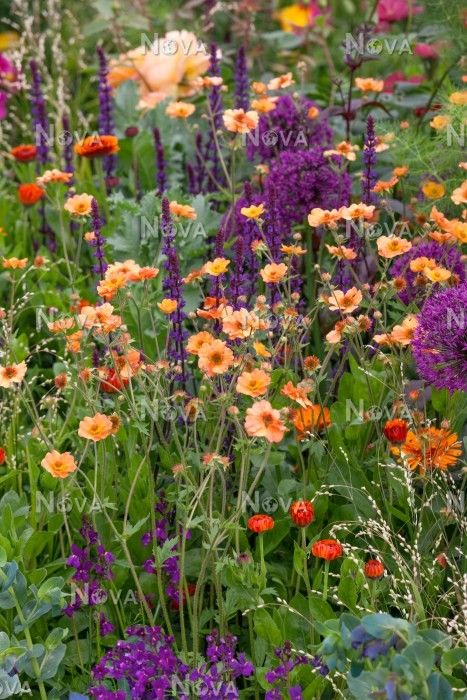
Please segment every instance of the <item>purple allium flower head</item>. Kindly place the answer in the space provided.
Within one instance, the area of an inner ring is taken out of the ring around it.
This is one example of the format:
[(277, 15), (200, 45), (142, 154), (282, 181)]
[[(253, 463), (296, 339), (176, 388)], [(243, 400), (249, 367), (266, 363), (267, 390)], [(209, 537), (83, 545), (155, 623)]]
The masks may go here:
[(465, 278), (465, 266), (458, 248), (455, 246), (448, 246), (440, 244), (434, 241), (430, 241), (421, 243), (412, 247), (408, 252), (400, 256), (395, 260), (390, 269), (390, 275), (394, 278), (399, 277), (403, 278), (406, 284), (405, 288), (399, 292), (399, 297), (403, 303), (408, 304), (415, 301), (420, 306), (431, 287), (427, 287), (425, 278), (421, 277), (410, 269), (410, 262), (419, 257), (425, 257), (434, 260), (437, 265), (446, 268), (456, 275), (460, 282), (464, 282)]
[(303, 96), (297, 101), (289, 95), (284, 95), (278, 98), (275, 109), (268, 113), (260, 115), (258, 126), (248, 139), (247, 148), (247, 155), (250, 160), (257, 156), (263, 161), (269, 161), (283, 151), (305, 151), (317, 145), (323, 150), (332, 145), (332, 130), (324, 119), (319, 118), (312, 120), (307, 116), (308, 110), (315, 104)]
[(42, 88), (42, 80), (38, 65), (35, 60), (31, 60), (29, 64), (32, 78), (31, 93), (31, 98), (33, 125), (34, 138), (37, 149), (37, 156), (36, 167), (39, 171), (39, 165), (46, 165), (49, 161), (49, 152), (48, 148), (49, 134), (49, 123), (46, 104)]
[(156, 165), (156, 175), (157, 193), (160, 197), (167, 188), (166, 165), (164, 154), (164, 151), (161, 139), (160, 131), (156, 126), (153, 130), (153, 135), (155, 147)]
[(239, 47), (236, 57), (235, 64), (235, 108), (247, 110), (249, 105), (249, 81), (245, 48), (243, 45)]
[(105, 261), (105, 255), (104, 248), (106, 241), (101, 232), (103, 222), (100, 216), (97, 200), (93, 198), (91, 206), (92, 229), (94, 233), (94, 236), (93, 240), (89, 242), (89, 245), (95, 248), (94, 255), (98, 262), (93, 267), (93, 271), (98, 274), (100, 280), (104, 279), (105, 272), (107, 268), (107, 265)]
[(456, 390), (467, 391), (467, 281), (455, 287), (446, 289), (431, 296), (425, 303), (418, 317), (419, 324), (415, 331), (415, 335), (412, 348), (418, 371), (422, 378), (438, 389), (448, 389), (451, 393)]
[(376, 160), (376, 139), (374, 127), (375, 123), (373, 117), (370, 115), (367, 120), (367, 127), (362, 160), (364, 166), (362, 180), (362, 200), (366, 205), (376, 204), (378, 200), (377, 196), (372, 190), (377, 180), (377, 175), (375, 170)]

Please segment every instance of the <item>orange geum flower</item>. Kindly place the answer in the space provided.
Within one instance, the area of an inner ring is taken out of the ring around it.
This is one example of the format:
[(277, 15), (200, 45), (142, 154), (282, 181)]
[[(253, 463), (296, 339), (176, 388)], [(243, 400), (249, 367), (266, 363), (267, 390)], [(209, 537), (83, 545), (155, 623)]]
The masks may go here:
[(318, 207), (317, 208), (313, 208), (308, 216), (308, 222), (311, 227), (317, 227), (323, 225), (327, 225), (332, 228), (336, 228), (336, 222), (342, 218), (340, 210), (333, 209), (331, 210), (324, 210)]
[(114, 428), (112, 421), (108, 416), (97, 412), (93, 417), (86, 417), (80, 421), (78, 433), (79, 436), (92, 441), (95, 442), (105, 439), (113, 432)]
[(343, 141), (338, 144), (332, 149), (324, 151), (323, 155), (328, 156), (335, 155), (342, 156), (350, 161), (356, 161), (356, 154), (355, 152), (359, 150), (359, 145), (353, 145), (349, 142)]
[(47, 453), (41, 462), (41, 466), (54, 477), (64, 479), (70, 474), (76, 471), (78, 467), (74, 458), (69, 452), (60, 453), (53, 449), (52, 451)]
[(399, 181), (398, 177), (394, 177), (387, 181), (381, 180), (377, 181), (372, 190), (373, 192), (378, 193), (388, 191), (392, 189)]
[(264, 344), (256, 340), (253, 344), (253, 348), (258, 356), (264, 358), (269, 358), (273, 355), (269, 352)]
[(346, 220), (361, 219), (372, 219), (374, 215), (375, 205), (368, 205), (361, 203), (354, 203), (347, 207), (341, 207), (340, 212), (341, 218)]
[(267, 86), (269, 90), (276, 90), (285, 88), (295, 83), (295, 82), (292, 78), (292, 72), (287, 73), (279, 76), (270, 80)]
[(436, 261), (432, 258), (428, 258), (424, 256), (415, 258), (411, 261), (409, 266), (411, 271), (416, 273), (423, 272), (427, 268), (433, 269), (432, 268), (436, 267)]
[(257, 81), (253, 81), (255, 82), (252, 82), (251, 87), (254, 93), (260, 95), (264, 95), (267, 91), (267, 86), (265, 83)]
[(228, 267), (230, 264), (230, 260), (223, 258), (215, 258), (214, 261), (207, 262), (204, 266), (204, 272), (212, 276), (217, 277), (226, 272)]
[(222, 331), (228, 335), (230, 340), (242, 339), (250, 337), (258, 330), (265, 330), (267, 327), (267, 322), (261, 321), (255, 313), (251, 312), (244, 308), (234, 310), (233, 307), (227, 306), (222, 310)]
[(446, 115), (436, 115), (429, 123), (431, 127), (437, 130), (441, 130), (446, 128), (451, 122), (451, 118)]
[(179, 203), (174, 200), (170, 202), (169, 206), (170, 212), (174, 215), (182, 218), (193, 219), (193, 220), (197, 218), (197, 215), (195, 210), (192, 206), (188, 205), (184, 205)]
[(326, 244), (326, 247), (331, 255), (336, 257), (340, 259), (352, 260), (357, 257), (357, 253), (351, 248), (344, 246), (333, 246)]
[(245, 134), (256, 128), (258, 124), (258, 113), (253, 110), (245, 112), (243, 109), (229, 109), (224, 112), (223, 117), (223, 122), (226, 129), (232, 132)]
[(423, 185), (421, 189), (423, 193), (427, 199), (438, 199), (443, 197), (445, 193), (445, 187), (440, 183), (434, 181), (428, 180)]
[(130, 276), (131, 281), (145, 281), (150, 279), (154, 279), (159, 273), (159, 268), (150, 267), (146, 266), (141, 268)]
[(384, 88), (384, 80), (379, 80), (372, 78), (366, 78), (357, 77), (355, 80), (355, 86), (360, 90), (364, 92), (381, 92)]
[(178, 306), (178, 301), (169, 298), (165, 298), (160, 302), (157, 303), (158, 308), (165, 314), (169, 315), (175, 312)]
[(204, 271), (204, 265), (203, 267), (192, 271), (184, 278), (182, 280), (184, 284), (188, 284), (194, 281), (203, 277)]
[(467, 202), (467, 180), (464, 180), (460, 187), (456, 188), (453, 192), (451, 196), (451, 200), (457, 205), (466, 204)]
[(389, 236), (380, 236), (377, 240), (377, 245), (379, 256), (389, 259), (405, 253), (412, 248), (412, 243), (393, 234)]
[(218, 339), (211, 342), (203, 344), (198, 352), (198, 366), (207, 376), (211, 377), (225, 373), (231, 367), (234, 362), (234, 355), (231, 349), (222, 341)]
[(72, 318), (66, 317), (52, 322), (48, 323), (48, 329), (53, 333), (57, 333), (66, 331), (72, 328), (75, 322)]
[(79, 330), (67, 336), (66, 337), (66, 348), (69, 352), (74, 353), (78, 353), (81, 348), (81, 342), (83, 335), (83, 331)]
[(189, 337), (186, 347), (187, 352), (191, 354), (198, 355), (200, 349), (204, 344), (213, 342), (214, 338), (208, 331), (202, 331)]
[(248, 207), (241, 207), (240, 213), (244, 216), (249, 219), (257, 219), (261, 217), (265, 210), (264, 204), (260, 203), (259, 205), (251, 205)]
[(243, 372), (238, 378), (236, 385), (236, 392), (255, 398), (266, 393), (271, 381), (270, 375), (263, 370), (259, 369), (254, 369), (250, 372)]
[(276, 109), (276, 104), (278, 97), (263, 96), (258, 99), (252, 100), (251, 105), (252, 108), (259, 113), (268, 113)]
[(391, 333), (392, 340), (401, 345), (405, 346), (410, 344), (413, 340), (415, 331), (418, 325), (418, 321), (416, 315), (410, 313), (403, 321), (401, 325), (395, 325)]
[(20, 259), (16, 257), (10, 258), (2, 258), (2, 265), (4, 269), (23, 269), (27, 266), (28, 258)]
[(67, 199), (64, 205), (64, 209), (73, 215), (78, 216), (88, 216), (91, 212), (91, 207), (93, 199), (93, 196), (85, 193), (77, 194)]
[(62, 183), (66, 184), (69, 183), (73, 176), (73, 174), (68, 172), (61, 171), (57, 169), (53, 169), (51, 170), (47, 170), (40, 176), (36, 178), (36, 183), (39, 185), (46, 185), (50, 183)]
[(262, 400), (253, 404), (253, 406), (247, 409), (245, 421), (245, 430), (250, 437), (264, 437), (270, 442), (277, 443), (282, 440), (286, 431), (286, 427), (281, 419), (281, 415), (279, 411), (273, 408), (267, 400)]
[(334, 344), (341, 342), (343, 333), (347, 327), (351, 327), (353, 324), (353, 319), (348, 317), (341, 320), (337, 321), (333, 329), (326, 334), (326, 339), (329, 343)]
[(343, 313), (351, 313), (357, 309), (363, 298), (362, 292), (355, 287), (351, 287), (345, 294), (342, 290), (334, 290), (331, 295), (327, 299), (328, 308), (332, 311), (340, 311)]
[(408, 431), (405, 442), (401, 445), (400, 449), (393, 448), (394, 453), (401, 456), (411, 470), (418, 470), (420, 474), (424, 474), (427, 470), (439, 469), (443, 471), (456, 464), (461, 454), (462, 450), (457, 434), (444, 428), (438, 429), (434, 427), (427, 427), (416, 432)]
[(23, 380), (27, 370), (27, 364), (23, 361), (18, 364), (7, 365), (5, 366), (0, 366), (0, 387), (5, 388), (11, 388), (15, 384), (20, 384)]
[(392, 172), (393, 176), (399, 178), (403, 177), (408, 174), (409, 170), (409, 166), (399, 166), (394, 168)]
[(450, 225), (449, 234), (455, 238), (459, 243), (463, 244), (467, 244), (467, 222), (462, 222), (458, 220), (453, 220)]
[(284, 278), (286, 274), (288, 269), (286, 263), (268, 263), (264, 268), (260, 270), (260, 274), (264, 282), (268, 284), (274, 283), (278, 283)]
[(282, 244), (281, 247), (281, 252), (287, 255), (293, 256), (294, 255), (301, 256), (306, 254), (306, 249), (302, 248), (301, 246), (295, 245), (288, 245)]
[(322, 431), (331, 425), (331, 416), (329, 408), (316, 404), (295, 410), (293, 411), (293, 420), (294, 426), (297, 432), (297, 436), (299, 440), (305, 439), (313, 433)]
[(313, 405), (311, 401), (308, 397), (308, 393), (312, 387), (307, 385), (300, 385), (294, 386), (291, 380), (282, 387), (281, 391), (281, 395), (285, 396), (291, 399), (304, 408), (309, 407)]
[(97, 293), (104, 298), (109, 300), (112, 299), (116, 292), (127, 284), (128, 280), (128, 276), (122, 272), (114, 272), (110, 275), (106, 275), (105, 279), (97, 286)]
[(449, 96), (449, 100), (452, 104), (456, 105), (461, 106), (467, 105), (467, 91), (458, 91), (453, 93)]
[(95, 134), (78, 141), (74, 146), (74, 150), (77, 155), (84, 157), (90, 158), (108, 156), (117, 153), (119, 150), (119, 146), (117, 137), (113, 135), (103, 135)]
[(441, 283), (445, 282), (450, 279), (452, 275), (451, 271), (441, 266), (439, 266), (432, 268), (428, 267), (423, 270), (424, 274), (431, 282), (436, 283)]
[(165, 112), (169, 117), (174, 118), (185, 119), (192, 115), (195, 111), (195, 106), (189, 103), (181, 101), (176, 101), (170, 103), (166, 108)]
[(320, 110), (316, 106), (312, 106), (308, 109), (307, 113), (307, 117), (312, 120), (316, 119), (320, 113)]

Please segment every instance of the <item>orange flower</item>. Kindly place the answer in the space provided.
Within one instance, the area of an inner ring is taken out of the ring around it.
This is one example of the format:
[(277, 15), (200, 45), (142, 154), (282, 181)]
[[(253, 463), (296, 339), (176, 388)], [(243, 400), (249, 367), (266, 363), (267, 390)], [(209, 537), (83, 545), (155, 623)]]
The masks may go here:
[(258, 330), (265, 330), (267, 327), (267, 323), (263, 321), (254, 313), (242, 308), (235, 310), (229, 306), (222, 311), (222, 331), (228, 335), (230, 340), (242, 339), (250, 337)]
[(252, 437), (264, 437), (270, 442), (277, 443), (282, 440), (286, 431), (286, 427), (282, 421), (280, 412), (272, 407), (270, 403), (266, 400), (262, 400), (253, 404), (253, 406), (247, 409), (244, 426), (248, 435)]
[(42, 467), (54, 477), (64, 479), (70, 474), (76, 471), (78, 467), (73, 456), (68, 452), (60, 453), (53, 449), (52, 451), (47, 453), (41, 462)]
[(354, 203), (347, 207), (341, 207), (340, 212), (341, 217), (347, 220), (358, 219), (362, 218), (367, 219), (372, 219), (374, 214), (375, 206), (373, 205), (367, 205), (361, 202), (359, 203)]
[(391, 234), (390, 236), (380, 236), (377, 240), (378, 253), (382, 257), (389, 259), (407, 252), (412, 246), (411, 242)]
[(272, 283), (279, 283), (283, 279), (287, 272), (287, 265), (283, 263), (270, 263), (260, 270), (260, 274), (264, 282), (269, 284)]
[(320, 432), (331, 425), (331, 415), (328, 408), (314, 403), (313, 405), (295, 410), (293, 414), (293, 420), (294, 426), (297, 432), (297, 436), (299, 440), (309, 437), (311, 433)]
[(438, 199), (443, 197), (445, 193), (445, 187), (440, 183), (433, 181), (428, 180), (424, 183), (422, 187), (422, 191), (426, 198), (431, 199)]
[(200, 348), (206, 343), (210, 344), (214, 341), (214, 337), (210, 333), (206, 331), (203, 331), (191, 336), (188, 340), (186, 348), (190, 354), (198, 355)]
[(410, 263), (409, 267), (412, 272), (418, 273), (422, 272), (427, 268), (431, 269), (436, 267), (436, 262), (433, 258), (429, 258), (422, 256), (413, 259)]
[(432, 427), (420, 429), (418, 432), (408, 431), (406, 439), (397, 453), (405, 460), (411, 470), (418, 470), (420, 474), (424, 474), (426, 470), (439, 469), (443, 471), (457, 463), (462, 451), (461, 446), (456, 433), (451, 432), (445, 428), (439, 429)]
[(307, 113), (307, 117), (312, 120), (317, 118), (320, 112), (320, 111), (316, 106), (312, 106), (308, 109)]
[(2, 265), (4, 269), (23, 269), (27, 266), (28, 258), (21, 259), (14, 257), (10, 258), (3, 258)]
[(274, 520), (271, 516), (262, 514), (256, 514), (248, 519), (247, 524), (248, 529), (253, 532), (257, 534), (273, 529), (274, 525)]
[(351, 313), (357, 309), (363, 298), (362, 292), (355, 287), (351, 287), (346, 293), (340, 290), (334, 290), (330, 296), (326, 299), (329, 309), (332, 311), (340, 311), (343, 313)]
[(416, 315), (410, 314), (403, 320), (402, 325), (396, 325), (393, 329), (391, 333), (392, 340), (397, 343), (404, 346), (409, 345), (412, 341), (414, 337), (415, 331), (418, 325), (418, 321)]
[(267, 358), (271, 357), (271, 353), (269, 352), (264, 344), (258, 341), (257, 341), (253, 343), (253, 347), (258, 356), (265, 358)]
[(383, 432), (386, 438), (392, 443), (402, 443), (405, 441), (409, 428), (408, 424), (405, 420), (401, 419), (391, 419), (386, 422), (383, 429)]
[(445, 282), (450, 279), (452, 275), (451, 271), (443, 267), (440, 266), (432, 268), (428, 267), (424, 269), (424, 273), (427, 278), (432, 282), (437, 283), (441, 283)]
[(20, 384), (24, 378), (27, 370), (27, 365), (23, 360), (21, 363), (4, 366), (0, 366), (0, 387), (5, 388), (11, 388), (15, 384)]
[(353, 145), (349, 142), (343, 141), (336, 145), (334, 149), (324, 151), (323, 155), (325, 156), (338, 155), (343, 157), (350, 161), (356, 161), (356, 153), (359, 149), (358, 145)]
[(266, 84), (262, 82), (261, 82), (256, 81), (252, 82), (251, 87), (253, 91), (254, 92), (259, 95), (265, 94), (267, 92), (267, 88)]
[(229, 109), (224, 112), (223, 117), (224, 126), (228, 131), (245, 134), (256, 128), (258, 124), (258, 113), (252, 110), (246, 112), (242, 109)]
[(463, 222), (455, 220), (452, 220), (450, 227), (449, 234), (455, 238), (459, 243), (463, 244), (467, 244), (467, 222)]
[(380, 578), (384, 575), (385, 569), (384, 565), (380, 560), (371, 559), (366, 562), (364, 568), (364, 573), (366, 577), (372, 579), (376, 579)]
[(287, 73), (279, 76), (270, 80), (267, 86), (269, 90), (276, 90), (285, 88), (295, 83), (295, 82), (292, 78), (292, 72)]
[(308, 222), (311, 227), (317, 227), (321, 225), (327, 225), (332, 228), (336, 228), (336, 222), (340, 220), (342, 215), (340, 210), (333, 209), (331, 210), (324, 210), (320, 208), (313, 208), (308, 216)]
[(97, 412), (93, 417), (86, 417), (80, 421), (78, 433), (79, 436), (95, 442), (105, 439), (113, 432), (114, 428), (112, 421), (108, 416)]
[(25, 206), (32, 206), (45, 196), (45, 191), (35, 183), (26, 183), (18, 186), (18, 197), (20, 202)]
[(251, 205), (248, 207), (241, 207), (240, 213), (244, 216), (249, 219), (257, 219), (261, 217), (265, 210), (264, 204), (260, 203), (259, 205)]
[(313, 405), (308, 396), (309, 391), (312, 387), (309, 385), (305, 384), (294, 386), (291, 380), (282, 387), (281, 391), (281, 395), (285, 396), (289, 398), (297, 403), (304, 408), (309, 407)]
[(211, 377), (225, 373), (232, 365), (234, 361), (234, 355), (231, 349), (223, 341), (216, 339), (210, 343), (206, 343), (202, 345), (198, 352), (198, 366), (207, 376)]
[(252, 100), (251, 105), (252, 108), (259, 113), (268, 113), (272, 111), (276, 108), (277, 97), (262, 96), (258, 99)]
[(384, 88), (384, 80), (379, 80), (371, 78), (364, 78), (357, 77), (355, 80), (355, 86), (359, 89), (364, 92), (381, 92)]
[(466, 204), (467, 202), (467, 180), (464, 180), (460, 187), (456, 188), (453, 192), (451, 196), (451, 200), (457, 205)]
[(223, 258), (215, 258), (214, 261), (206, 263), (204, 266), (204, 272), (212, 276), (217, 277), (222, 274), (226, 272), (229, 265), (230, 265), (230, 260)]
[(301, 246), (293, 245), (287, 246), (289, 245), (282, 244), (281, 247), (281, 252), (287, 255), (293, 256), (294, 255), (301, 256), (306, 254), (306, 249), (302, 248)]
[(258, 369), (254, 369), (250, 372), (243, 372), (239, 377), (237, 381), (236, 388), (236, 392), (255, 398), (264, 394), (265, 394), (271, 382), (271, 378), (264, 370)]
[(141, 268), (131, 276), (131, 281), (143, 281), (153, 279), (157, 276), (159, 272), (159, 268), (156, 268), (148, 266)]
[(399, 181), (398, 177), (392, 177), (389, 181), (385, 181), (381, 180), (377, 181), (372, 190), (373, 192), (378, 193), (388, 191), (392, 189)]
[(451, 120), (450, 116), (444, 115), (436, 115), (429, 123), (431, 127), (437, 130), (441, 130), (446, 128), (450, 124)]
[(83, 331), (77, 331), (67, 336), (66, 337), (66, 349), (72, 353), (76, 353), (80, 351), (80, 343), (83, 336)]
[(307, 500), (299, 500), (293, 502), (290, 507), (289, 513), (294, 524), (300, 527), (307, 527), (314, 519), (314, 508), (312, 503)]
[(351, 248), (344, 246), (333, 246), (326, 244), (326, 246), (330, 254), (340, 259), (352, 260), (357, 257), (357, 253)]
[(165, 298), (161, 302), (157, 303), (158, 308), (164, 313), (169, 315), (176, 311), (178, 304), (176, 300)]
[(167, 107), (165, 111), (167, 115), (173, 118), (185, 119), (192, 115), (195, 111), (195, 106), (189, 103), (181, 101), (177, 101), (175, 102), (171, 102)]
[(107, 156), (119, 152), (119, 146), (117, 137), (113, 135), (96, 135), (89, 136), (77, 142), (74, 146), (75, 153), (80, 156), (90, 158)]
[(399, 178), (403, 177), (408, 174), (409, 170), (409, 166), (398, 166), (400, 167), (395, 167), (392, 172), (393, 176)]
[(46, 185), (50, 183), (62, 183), (66, 184), (69, 183), (73, 176), (73, 174), (68, 172), (61, 171), (57, 169), (50, 170), (46, 170), (42, 176), (36, 178), (37, 185)]
[(35, 159), (37, 153), (37, 149), (35, 145), (31, 144), (21, 144), (10, 149), (10, 154), (18, 161), (23, 162), (27, 162), (31, 161)]
[(192, 206), (180, 204), (174, 200), (170, 202), (169, 207), (170, 211), (173, 215), (181, 217), (181, 218), (196, 219), (197, 215), (195, 210)]
[(467, 105), (467, 91), (458, 91), (453, 93), (449, 96), (449, 100), (452, 104), (456, 105), (461, 106)]
[(85, 193), (81, 194), (77, 194), (67, 199), (66, 203), (64, 205), (64, 209), (73, 215), (78, 216), (85, 216), (91, 214), (91, 208), (93, 196)]
[(315, 557), (321, 558), (327, 561), (331, 561), (342, 556), (343, 552), (343, 547), (338, 541), (331, 539), (325, 539), (314, 542), (310, 550)]

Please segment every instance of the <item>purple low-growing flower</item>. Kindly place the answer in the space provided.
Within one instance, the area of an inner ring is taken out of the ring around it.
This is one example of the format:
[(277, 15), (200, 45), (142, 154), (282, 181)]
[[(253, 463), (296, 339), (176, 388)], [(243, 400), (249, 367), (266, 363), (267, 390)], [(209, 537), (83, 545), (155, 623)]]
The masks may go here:
[(440, 244), (434, 241), (428, 241), (414, 246), (407, 252), (397, 258), (390, 268), (390, 277), (403, 279), (406, 287), (400, 291), (398, 295), (402, 302), (406, 304), (413, 302), (421, 305), (431, 286), (427, 286), (427, 279), (422, 275), (410, 269), (410, 263), (417, 258), (424, 257), (434, 260), (436, 264), (449, 270), (461, 283), (465, 281), (465, 266), (457, 246), (449, 246)]
[(282, 700), (287, 697), (291, 700), (302, 700), (302, 688), (298, 685), (290, 686), (290, 675), (297, 666), (304, 665), (310, 666), (318, 673), (323, 676), (327, 675), (329, 671), (328, 667), (323, 663), (319, 657), (310, 657), (293, 652), (291, 642), (287, 641), (282, 646), (275, 649), (275, 655), (279, 662), (277, 666), (265, 673), (265, 680), (274, 687), (266, 692), (265, 696), (265, 700)]
[(464, 282), (458, 286), (446, 289), (431, 296), (425, 303), (418, 317), (419, 324), (416, 329), (412, 349), (418, 371), (421, 377), (438, 389), (448, 389), (451, 393), (457, 390), (467, 391), (467, 283)]

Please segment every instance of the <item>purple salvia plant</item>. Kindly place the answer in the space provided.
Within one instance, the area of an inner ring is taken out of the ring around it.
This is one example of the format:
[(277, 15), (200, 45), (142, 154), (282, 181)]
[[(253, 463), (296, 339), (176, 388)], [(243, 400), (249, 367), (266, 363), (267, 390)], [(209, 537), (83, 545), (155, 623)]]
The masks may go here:
[(42, 89), (42, 80), (38, 65), (35, 60), (30, 60), (30, 67), (32, 80), (31, 91), (31, 98), (34, 138), (37, 149), (37, 163), (36, 168), (39, 173), (41, 167), (49, 162), (49, 123), (45, 99)]
[(153, 134), (155, 149), (156, 175), (156, 184), (158, 196), (162, 196), (167, 188), (166, 164), (160, 131), (156, 126), (153, 130)]
[[(210, 176), (207, 181), (207, 191), (213, 191), (217, 188), (216, 183), (221, 185), (223, 180), (221, 170), (219, 156), (216, 144), (215, 132), (222, 128), (222, 119), (223, 107), (221, 86), (212, 86), (210, 90), (208, 99), (212, 118), (211, 130), (205, 148), (205, 161), (210, 163)], [(214, 42), (210, 47), (210, 67), (209, 72), (211, 77), (220, 77), (220, 68), (217, 45)]]
[(369, 116), (367, 120), (367, 127), (363, 153), (362, 158), (364, 166), (362, 180), (362, 200), (366, 205), (377, 204), (377, 196), (372, 190), (377, 180), (377, 176), (375, 171), (376, 159), (376, 148), (375, 123), (373, 117)]
[(104, 277), (107, 267), (105, 260), (105, 256), (104, 247), (106, 242), (101, 232), (103, 224), (99, 211), (98, 204), (95, 198), (93, 198), (91, 206), (92, 229), (94, 233), (94, 238), (89, 244), (95, 248), (94, 256), (98, 262), (93, 267), (93, 271), (98, 274), (101, 281)]
[(247, 110), (249, 103), (249, 82), (245, 48), (242, 44), (237, 52), (235, 64), (235, 108)]
[[(105, 53), (102, 47), (98, 46), (96, 50), (98, 55), (99, 67), (98, 75), (99, 81), (98, 92), (99, 90), (99, 131), (101, 135), (112, 135), (114, 132), (112, 90), (108, 80), (108, 74), (109, 70)], [(116, 161), (115, 155), (112, 154), (105, 157), (103, 161), (104, 170), (107, 178), (108, 184), (114, 176)]]

